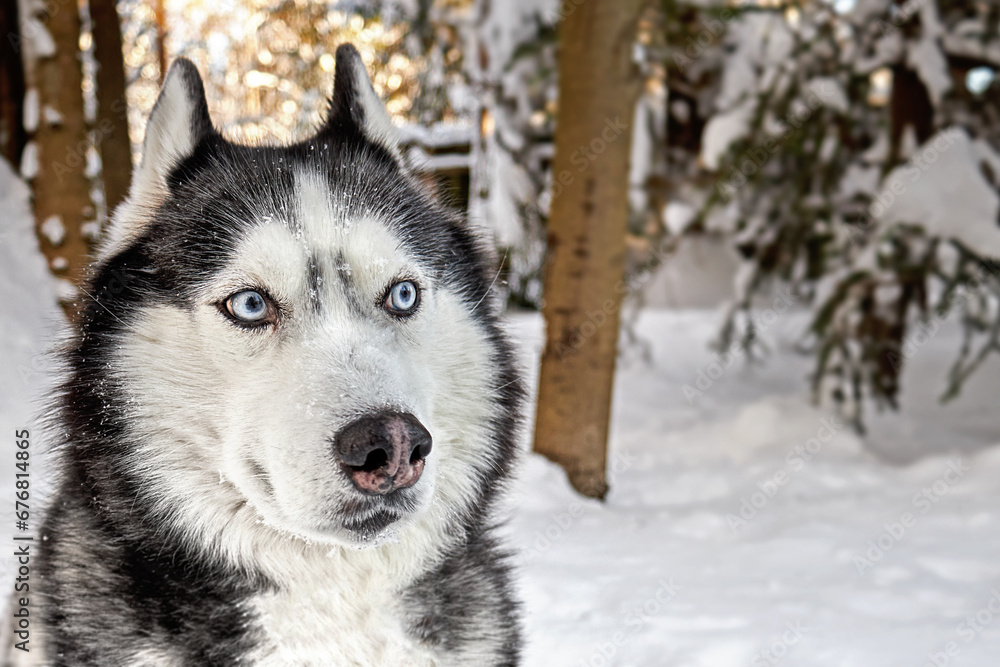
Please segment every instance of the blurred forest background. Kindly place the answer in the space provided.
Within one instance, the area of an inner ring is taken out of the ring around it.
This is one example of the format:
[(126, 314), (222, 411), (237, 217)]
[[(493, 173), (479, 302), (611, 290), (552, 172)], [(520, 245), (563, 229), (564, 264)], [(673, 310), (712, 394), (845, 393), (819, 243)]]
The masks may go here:
[[(1000, 4), (988, 0), (651, 0), (618, 5), (630, 26), (631, 65), (641, 84), (636, 107), (624, 119), (631, 157), (627, 173), (606, 168), (602, 144), (579, 147), (580, 169), (628, 187), (626, 282), (630, 288), (623, 321), (627, 340), (635, 313), (644, 305), (711, 305), (728, 295), (716, 341), (720, 365), (754, 356), (761, 331), (792, 304), (813, 314), (801, 350), (814, 356), (813, 389), (817, 400), (833, 400), (860, 429), (865, 405), (894, 406), (906, 360), (947, 316), (960, 320), (965, 334), (947, 380), (946, 399), (1000, 346), (1000, 133)], [(52, 271), (65, 280), (65, 298), (70, 299), (108, 216), (127, 191), (129, 169), (140, 157), (143, 128), (168, 63), (180, 55), (194, 60), (205, 78), (212, 117), (226, 136), (253, 142), (283, 142), (305, 137), (320, 121), (332, 83), (335, 47), (346, 41), (356, 44), (401, 134), (406, 162), (475, 223), (487, 228), (503, 272), (499, 281), (510, 307), (536, 309), (542, 304), (547, 230), (554, 190), (555, 127), (572, 112), (559, 104), (560, 26), (588, 0), (159, 0), (2, 0), (3, 61), (0, 73), (0, 151), (32, 186), (39, 241)]]

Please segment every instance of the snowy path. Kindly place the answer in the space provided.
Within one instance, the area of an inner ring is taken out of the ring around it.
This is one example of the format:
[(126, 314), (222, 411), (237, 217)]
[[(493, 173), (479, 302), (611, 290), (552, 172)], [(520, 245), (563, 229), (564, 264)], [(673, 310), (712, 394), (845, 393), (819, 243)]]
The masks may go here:
[[(809, 361), (793, 355), (776, 331), (773, 357), (760, 366), (733, 365), (691, 404), (681, 390), (713, 361), (705, 345), (715, 319), (710, 313), (658, 313), (646, 314), (639, 329), (654, 345), (654, 366), (626, 361), (617, 378), (612, 441), (613, 489), (604, 506), (573, 495), (559, 469), (533, 455), (525, 467), (511, 528), (519, 549), (529, 642), (526, 665), (716, 667), (769, 665), (867, 667), (1000, 666), (1000, 448), (987, 446), (1000, 440), (996, 363), (986, 368), (957, 403), (944, 409), (934, 402), (955, 344), (952, 331), (943, 331), (917, 354), (905, 380), (903, 414), (874, 418), (867, 445), (829, 413), (812, 408), (805, 399)], [(536, 365), (542, 330), (538, 317), (515, 316), (511, 327), (525, 343), (528, 367)], [(887, 462), (923, 457), (902, 467)]]

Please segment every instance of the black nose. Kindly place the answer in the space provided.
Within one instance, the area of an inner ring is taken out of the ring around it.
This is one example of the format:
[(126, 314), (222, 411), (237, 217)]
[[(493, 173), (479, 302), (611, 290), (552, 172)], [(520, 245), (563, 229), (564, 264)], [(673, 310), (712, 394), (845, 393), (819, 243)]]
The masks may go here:
[(398, 489), (412, 486), (419, 479), (424, 467), (424, 461), (432, 447), (431, 435), (416, 417), (408, 413), (382, 412), (363, 417), (346, 425), (334, 438), (334, 455), (343, 466), (356, 487), (365, 493), (386, 494)]

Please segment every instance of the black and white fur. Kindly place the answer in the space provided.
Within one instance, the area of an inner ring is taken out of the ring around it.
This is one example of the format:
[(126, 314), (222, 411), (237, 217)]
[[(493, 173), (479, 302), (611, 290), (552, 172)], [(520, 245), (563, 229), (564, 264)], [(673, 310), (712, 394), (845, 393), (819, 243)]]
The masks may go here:
[[(339, 47), (329, 119), (312, 139), (286, 147), (244, 146), (225, 140), (211, 124), (200, 77), (190, 61), (174, 62), (148, 123), (142, 161), (93, 271), (74, 338), (63, 355), (67, 369), (54, 416), (63, 433), (60, 484), (43, 530), (37, 581), (32, 581), (32, 652), (11, 651), (11, 663), (70, 667), (514, 665), (518, 662), (519, 632), (508, 567), (493, 534), (493, 505), (515, 460), (522, 389), (490, 295), (493, 275), (475, 234), (411, 180), (399, 162), (392, 127), (354, 47)], [(359, 493), (333, 459), (330, 443), (345, 423), (385, 408), (412, 413), (434, 438), (421, 479), (404, 493), (373, 497)], [(218, 305), (234, 292), (249, 287), (266, 292), (280, 307), (276, 325), (250, 331), (234, 324)], [(387, 287), (404, 277), (421, 287), (419, 311), (402, 320), (381, 308)]]

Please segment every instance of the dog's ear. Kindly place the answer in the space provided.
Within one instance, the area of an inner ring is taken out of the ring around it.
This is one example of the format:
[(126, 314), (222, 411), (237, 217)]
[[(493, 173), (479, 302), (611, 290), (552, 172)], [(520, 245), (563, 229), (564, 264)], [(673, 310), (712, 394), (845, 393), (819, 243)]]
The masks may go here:
[(334, 86), (327, 119), (320, 131), (321, 135), (325, 133), (334, 134), (357, 131), (370, 141), (383, 147), (395, 157), (399, 158), (398, 136), (384, 105), (374, 90), (360, 55), (352, 44), (344, 44), (337, 48)]
[(171, 65), (146, 126), (141, 164), (133, 173), (128, 198), (115, 210), (110, 227), (107, 231), (100, 256), (105, 257), (139, 235), (155, 209), (165, 199), (168, 189), (168, 177), (181, 162), (192, 155), (199, 142), (214, 131), (209, 114), (202, 80), (195, 65), (185, 58), (179, 58)]
[(168, 176), (179, 163), (191, 155), (202, 138), (213, 131), (205, 96), (203, 82), (194, 64), (184, 58), (179, 58), (171, 65), (146, 127), (142, 160), (132, 182), (130, 193), (132, 197), (164, 191)]

